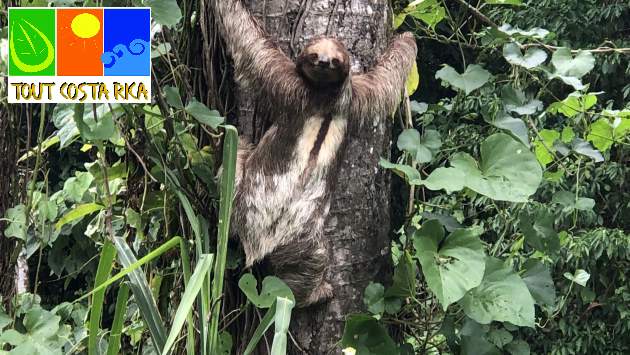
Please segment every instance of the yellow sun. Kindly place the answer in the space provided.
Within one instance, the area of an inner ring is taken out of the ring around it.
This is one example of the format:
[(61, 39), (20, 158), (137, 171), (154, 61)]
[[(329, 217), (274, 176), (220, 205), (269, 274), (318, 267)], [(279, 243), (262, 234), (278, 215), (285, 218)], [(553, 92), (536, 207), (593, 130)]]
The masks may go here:
[(74, 34), (79, 37), (84, 39), (93, 37), (99, 32), (100, 28), (100, 23), (99, 19), (95, 16), (89, 13), (83, 13), (74, 17), (71, 24), (71, 28)]

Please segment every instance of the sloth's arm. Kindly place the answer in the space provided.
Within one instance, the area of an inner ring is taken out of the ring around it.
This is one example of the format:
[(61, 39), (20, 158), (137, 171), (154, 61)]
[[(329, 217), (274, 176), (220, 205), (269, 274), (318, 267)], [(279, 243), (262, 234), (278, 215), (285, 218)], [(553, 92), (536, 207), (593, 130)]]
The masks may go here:
[(406, 32), (396, 37), (390, 44), (380, 59), (374, 67), (364, 74), (353, 76), (352, 82), (353, 97), (351, 111), (352, 117), (356, 119), (366, 119), (370, 117), (382, 117), (386, 115), (390, 115), (397, 109), (406, 80), (416, 59), (417, 49), (413, 34)]
[(240, 84), (261, 94), (269, 100), (278, 104), (296, 105), (299, 93), (303, 90), (303, 83), (297, 72), (295, 65), (277, 46), (268, 36), (239, 0), (212, 0), (216, 21), (229, 53), (233, 59), (235, 69), (236, 79)]

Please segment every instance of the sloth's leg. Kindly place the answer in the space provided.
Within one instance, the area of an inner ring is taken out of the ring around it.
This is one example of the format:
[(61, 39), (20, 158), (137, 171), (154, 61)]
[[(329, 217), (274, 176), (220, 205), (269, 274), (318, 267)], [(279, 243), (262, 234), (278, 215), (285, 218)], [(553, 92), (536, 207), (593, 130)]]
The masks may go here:
[(332, 288), (328, 283), (324, 281), (324, 275), (328, 261), (328, 256), (326, 250), (319, 241), (309, 240), (289, 245), (279, 247), (270, 255), (269, 260), (275, 275), (282, 279), (291, 289), (296, 299), (297, 307), (304, 307), (325, 301), (333, 296)]

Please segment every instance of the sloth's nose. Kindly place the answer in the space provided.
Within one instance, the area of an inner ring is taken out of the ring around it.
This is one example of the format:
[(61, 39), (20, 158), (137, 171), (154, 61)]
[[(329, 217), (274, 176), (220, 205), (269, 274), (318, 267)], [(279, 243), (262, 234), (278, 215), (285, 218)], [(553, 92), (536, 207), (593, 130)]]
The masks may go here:
[(330, 59), (328, 56), (324, 55), (320, 55), (319, 54), (318, 59), (316, 64), (321, 67), (328, 67), (330, 64)]

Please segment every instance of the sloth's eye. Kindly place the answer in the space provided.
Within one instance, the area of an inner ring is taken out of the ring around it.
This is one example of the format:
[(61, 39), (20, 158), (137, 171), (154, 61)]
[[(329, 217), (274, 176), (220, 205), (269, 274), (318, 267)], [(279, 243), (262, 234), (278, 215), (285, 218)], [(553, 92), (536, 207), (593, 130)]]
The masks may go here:
[(316, 53), (312, 53), (308, 55), (309, 59), (313, 62), (316, 62), (318, 59), (318, 55)]
[(338, 67), (340, 64), (340, 60), (336, 58), (333, 58), (332, 61), (332, 63), (334, 67)]

